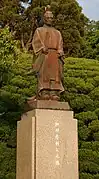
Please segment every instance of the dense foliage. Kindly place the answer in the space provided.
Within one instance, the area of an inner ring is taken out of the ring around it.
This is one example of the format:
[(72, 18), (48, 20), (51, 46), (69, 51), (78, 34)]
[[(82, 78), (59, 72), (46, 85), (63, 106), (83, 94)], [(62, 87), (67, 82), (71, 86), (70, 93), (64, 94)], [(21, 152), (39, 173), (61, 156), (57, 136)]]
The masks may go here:
[(86, 23), (86, 17), (82, 13), (82, 9), (79, 5), (76, 0), (66, 0), (68, 1), (62, 0), (51, 0), (53, 1), (47, 0), (35, 0), (31, 1), (31, 5), (26, 9), (22, 8), (21, 4), (19, 0), (2, 0), (0, 6), (1, 6), (0, 11), (0, 19), (1, 23), (4, 26), (8, 25), (9, 26), (11, 31), (12, 31), (15, 38), (16, 39), (20, 40), (22, 48), (29, 50), (31, 50), (32, 49), (31, 44), (32, 37), (35, 30), (39, 25), (42, 25), (42, 13), (44, 12), (44, 8), (47, 4), (51, 4), (51, 7), (54, 14), (54, 26), (61, 31), (64, 39), (64, 48), (66, 56), (73, 56), (78, 57), (78, 56), (80, 52), (81, 46), (83, 46), (83, 41), (84, 31), (84, 27)]
[(99, 101), (99, 72), (99, 62), (94, 60), (68, 58), (65, 62), (64, 77), (65, 89), (65, 93), (63, 97), (64, 100), (68, 101), (71, 107), (74, 111), (75, 112), (75, 116), (78, 120), (79, 138), (79, 151), (80, 179), (98, 179), (99, 177), (99, 153), (98, 149), (99, 145)]
[[(0, 37), (0, 179), (15, 179), (16, 152), (16, 123), (20, 118), (21, 114), (23, 113), (25, 100), (28, 96), (32, 96), (36, 91), (36, 79), (31, 72), (32, 54), (26, 52), (21, 52), (18, 47), (18, 43), (13, 38), (8, 28), (6, 28), (1, 30)], [(74, 110), (75, 116), (78, 120), (79, 134), (79, 151), (80, 179), (99, 179), (99, 150), (98, 152), (99, 144), (99, 62), (96, 60), (92, 60), (76, 58), (65, 58), (64, 75), (64, 82), (65, 92), (61, 97), (63, 101), (68, 101), (72, 109)], [(27, 72), (30, 71), (30, 73)]]
[(34, 84), (36, 84), (36, 80), (35, 77), (31, 76), (31, 73), (27, 74), (31, 69), (32, 59), (33, 58), (31, 54), (23, 53), (17, 48), (17, 43), (13, 39), (11, 33), (9, 33), (9, 30), (5, 28), (5, 29), (1, 31), (0, 38), (0, 179), (14, 179), (15, 177), (15, 173), (16, 153), (16, 121), (19, 120), (24, 108), (24, 104), (27, 97), (32, 95), (36, 91), (34, 87)]
[(82, 49), (81, 52), (82, 52), (81, 56), (86, 58), (95, 59), (99, 60), (99, 21), (89, 21), (87, 24), (86, 28), (85, 29), (84, 44), (81, 48)]

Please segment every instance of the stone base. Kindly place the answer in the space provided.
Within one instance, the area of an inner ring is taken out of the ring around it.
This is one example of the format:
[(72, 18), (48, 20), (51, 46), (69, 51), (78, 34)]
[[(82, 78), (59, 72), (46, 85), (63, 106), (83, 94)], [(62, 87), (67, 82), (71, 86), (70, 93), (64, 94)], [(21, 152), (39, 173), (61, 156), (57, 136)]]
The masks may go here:
[[(21, 121), (18, 122), (17, 129), (17, 179), (78, 179), (78, 148), (77, 125), (77, 120), (73, 118), (73, 112), (69, 110), (68, 106), (66, 111), (66, 108), (67, 104), (64, 103), (65, 107), (65, 110), (63, 107), (63, 110), (58, 109), (58, 106), (55, 107), (50, 109), (50, 105), (49, 104), (49, 109), (41, 109), (42, 107), (39, 109), (34, 109), (26, 113), (22, 116)], [(58, 102), (59, 105), (62, 107), (63, 103), (62, 102)], [(42, 106), (42, 100), (41, 102), (39, 101), (40, 106)], [(44, 107), (44, 102), (43, 105)]]

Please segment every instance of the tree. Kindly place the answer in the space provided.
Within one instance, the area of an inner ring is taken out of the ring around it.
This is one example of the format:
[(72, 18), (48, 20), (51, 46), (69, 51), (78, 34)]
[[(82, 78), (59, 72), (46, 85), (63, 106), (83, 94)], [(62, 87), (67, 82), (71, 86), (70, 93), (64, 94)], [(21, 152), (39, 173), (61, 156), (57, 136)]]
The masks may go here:
[(0, 22), (2, 22), (4, 26), (7, 25), (8, 25), (13, 29), (15, 25), (15, 24), (19, 17), (19, 13), (21, 9), (19, 8), (21, 8), (20, 5), (20, 1), (18, 0), (9, 0), (11, 1), (7, 0), (1, 0), (0, 3)]
[(2, 0), (1, 8), (0, 12), (0, 19), (4, 24), (4, 25), (8, 24), (13, 32), (15, 39), (16, 39), (20, 40), (22, 48), (28, 50), (32, 50), (31, 42), (35, 29), (40, 25), (42, 25), (41, 20), (42, 22), (42, 15), (44, 11), (44, 7), (48, 4), (51, 4), (52, 10), (54, 14), (54, 26), (61, 31), (63, 36), (64, 42), (64, 49), (66, 56), (78, 56), (80, 51), (80, 49), (83, 43), (84, 29), (84, 27), (86, 23), (86, 17), (82, 13), (82, 9), (79, 5), (76, 0), (66, 0), (68, 1), (62, 0), (45, 0), (41, 0), (35, 1), (37, 0), (32, 1), (30, 6), (26, 9), (23, 9), (20, 4), (18, 0), (15, 0), (11, 1), (11, 3), (6, 0), (4, 1)]
[[(87, 18), (82, 13), (82, 9), (79, 5), (76, 0), (67, 0), (69, 1), (61, 0), (52, 1), (46, 0), (48, 1), (41, 0), (37, 1), (33, 1), (32, 4), (27, 10), (30, 16), (35, 18), (36, 20), (37, 16), (39, 20), (40, 16), (42, 20), (42, 13), (44, 12), (44, 8), (47, 4), (51, 4), (51, 7), (54, 14), (54, 25), (57, 29), (61, 31), (63, 36), (64, 42), (64, 49), (66, 56), (78, 56), (80, 49), (81, 45), (85, 42), (83, 42), (84, 31), (84, 27), (87, 21)], [(35, 23), (34, 24), (33, 26), (35, 26)], [(33, 21), (35, 22), (35, 20)], [(34, 34), (34, 31), (33, 32)]]
[(85, 58), (95, 59), (99, 60), (99, 21), (89, 21), (87, 26), (86, 27), (85, 32), (85, 36), (84, 38), (85, 42), (85, 46), (83, 46), (82, 51), (82, 56), (87, 57)]
[(55, 8), (55, 13), (56, 18), (55, 23), (56, 28), (60, 30), (62, 33), (64, 41), (64, 45), (65, 55), (68, 56), (72, 56), (77, 57), (79, 54), (80, 49), (83, 43), (84, 43), (83, 41), (84, 31), (84, 27), (86, 23), (87, 19), (82, 13), (82, 9), (77, 2), (77, 1), (74, 0), (62, 1), (61, 0), (56, 3), (56, 9), (55, 7), (55, 2), (54, 4), (53, 2), (52, 5), (53, 9)]
[(16, 125), (17, 120), (20, 120), (20, 117), (23, 112), (24, 108), (24, 104), (27, 97), (31, 96), (35, 93), (36, 81), (35, 77), (31, 74), (27, 75), (29, 69), (31, 69), (32, 59), (32, 55), (24, 52), (24, 53), (20, 51), (20, 49), (16, 46), (18, 46), (18, 42), (16, 42), (13, 38), (11, 33), (9, 33), (9, 30), (10, 29), (6, 28), (1, 30), (0, 37), (0, 179), (15, 179), (16, 163)]

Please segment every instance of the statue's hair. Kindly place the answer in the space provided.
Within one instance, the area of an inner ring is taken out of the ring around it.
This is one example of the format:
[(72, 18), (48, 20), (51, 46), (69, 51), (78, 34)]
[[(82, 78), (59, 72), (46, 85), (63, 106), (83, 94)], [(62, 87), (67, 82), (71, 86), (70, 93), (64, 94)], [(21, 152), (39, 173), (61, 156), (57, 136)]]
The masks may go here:
[(48, 4), (45, 8), (45, 11), (44, 16), (45, 18), (47, 14), (50, 13), (52, 17), (53, 15), (53, 14), (51, 10), (51, 6), (49, 5)]
[(45, 7), (45, 14), (47, 11), (51, 11), (51, 7), (52, 6), (48, 5)]

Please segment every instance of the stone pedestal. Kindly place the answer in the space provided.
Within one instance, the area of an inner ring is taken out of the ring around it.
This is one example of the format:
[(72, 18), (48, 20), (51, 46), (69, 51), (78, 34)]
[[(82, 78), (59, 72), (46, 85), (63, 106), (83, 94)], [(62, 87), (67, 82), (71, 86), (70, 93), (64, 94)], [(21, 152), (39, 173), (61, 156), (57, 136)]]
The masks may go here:
[(78, 148), (77, 125), (77, 120), (73, 118), (73, 113), (69, 108), (68, 104), (63, 102), (43, 101), (38, 101), (34, 103), (36, 104), (30, 104), (31, 108), (31, 111), (29, 111), (22, 116), (21, 121), (18, 122), (17, 127), (17, 179), (78, 179)]

